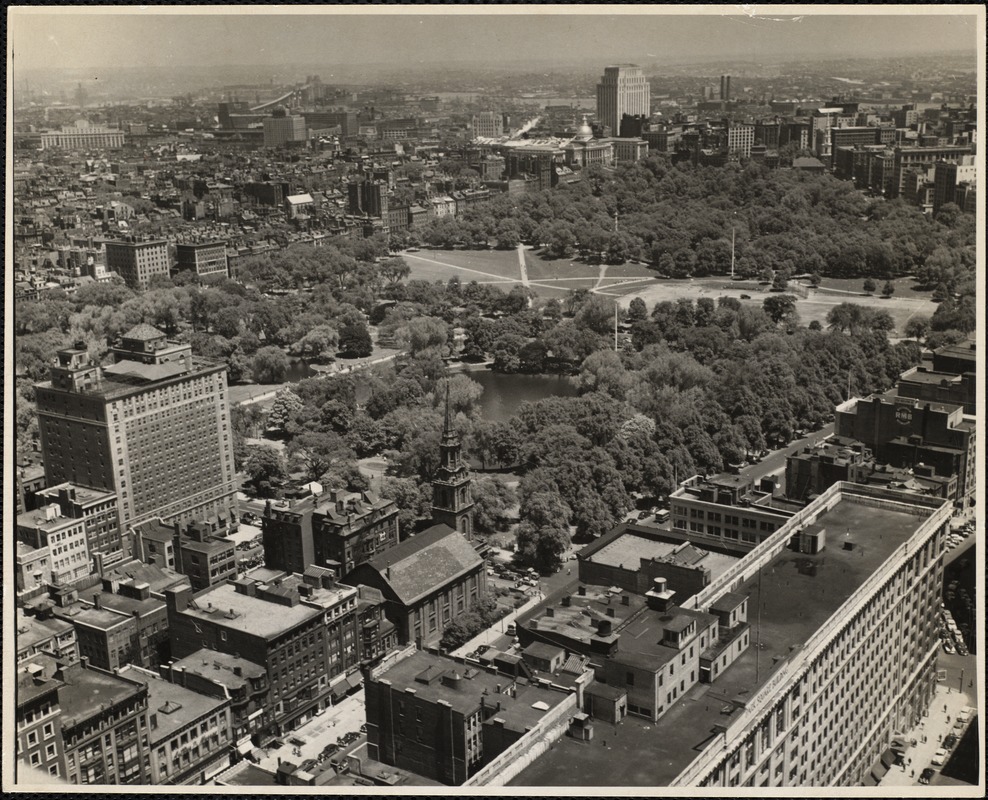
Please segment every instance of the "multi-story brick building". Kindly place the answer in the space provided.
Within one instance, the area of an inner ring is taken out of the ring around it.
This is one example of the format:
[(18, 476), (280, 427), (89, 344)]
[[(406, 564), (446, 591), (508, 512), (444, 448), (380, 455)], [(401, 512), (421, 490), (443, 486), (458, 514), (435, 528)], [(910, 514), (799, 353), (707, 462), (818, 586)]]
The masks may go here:
[(104, 244), (106, 269), (116, 273), (122, 277), (129, 287), (136, 289), (146, 289), (155, 276), (169, 277), (171, 267), (167, 241), (163, 240), (134, 241), (106, 240)]
[(743, 550), (752, 548), (782, 526), (802, 505), (775, 495), (775, 485), (770, 482), (755, 489), (753, 480), (729, 474), (708, 477), (694, 476), (683, 482), (669, 498), (673, 531), (685, 534), (687, 538), (698, 543)]
[(162, 675), (172, 682), (209, 697), (229, 700), (232, 738), (238, 753), (244, 754), (261, 741), (253, 741), (251, 736), (268, 728), (273, 720), (274, 704), (269, 702), (270, 684), (266, 668), (243, 658), (204, 648), (162, 667)]
[(38, 654), (46, 654), (67, 663), (79, 660), (79, 651), (76, 630), (70, 623), (39, 612), (35, 615), (27, 616), (22, 608), (17, 608), (15, 620), (16, 624), (16, 644), (17, 652), (16, 659), (18, 663)]
[(48, 550), (48, 564), (52, 582), (58, 584), (70, 583), (91, 573), (91, 566), (85, 520), (62, 516), (58, 505), (50, 504), (36, 510), (23, 513), (17, 517), (17, 539), (35, 550)]
[(61, 728), (65, 751), (66, 779), (70, 784), (87, 785), (100, 784), (123, 785), (141, 785), (150, 783), (150, 753), (147, 687), (143, 684), (88, 665), (85, 659), (75, 664), (55, 667), (53, 678), (62, 683), (58, 690), (58, 704), (61, 711)]
[(177, 264), (175, 268), (177, 272), (188, 270), (200, 276), (222, 276), (227, 277), (229, 274), (226, 241), (211, 241), (209, 242), (181, 243), (176, 245)]
[(19, 661), (16, 670), (16, 769), (17, 779), (22, 782), (31, 782), (31, 778), (25, 775), (22, 767), (28, 767), (38, 773), (62, 780), (67, 778), (64, 742), (62, 736), (62, 710), (59, 704), (59, 690), (65, 685), (55, 677), (56, 664), (49, 656), (36, 655), (30, 659)]
[(95, 589), (81, 593), (69, 592), (57, 598), (57, 604), (51, 611), (56, 617), (72, 624), (76, 630), (81, 655), (87, 658), (92, 665), (107, 670), (113, 670), (130, 663), (149, 668), (153, 668), (166, 661), (169, 654), (167, 609), (164, 601), (151, 597), (149, 584), (131, 581), (115, 583), (116, 592)]
[[(748, 608), (743, 627), (751, 644), (715, 674), (711, 660), (709, 702), (686, 690), (691, 676), (677, 673), (673, 681), (680, 690), (658, 723), (641, 732), (624, 755), (637, 765), (636, 779), (657, 787), (834, 787), (863, 785), (894, 737), (918, 724), (934, 695), (939, 647), (936, 620), (941, 597), (945, 540), (952, 509), (946, 501), (839, 482), (688, 602), (689, 610), (717, 615), (719, 625), (742, 619), (745, 597)], [(508, 785), (542, 785), (547, 775), (566, 782), (565, 765), (581, 760), (581, 772), (609, 769), (613, 763), (607, 750), (564, 738)], [(640, 642), (641, 617), (631, 614), (614, 623), (618, 654)], [(876, 664), (895, 665), (888, 669), (875, 669)]]
[(398, 509), (394, 501), (380, 498), (373, 492), (350, 493), (340, 490), (317, 506), (312, 517), (314, 564), (323, 567), (332, 567), (339, 574), (345, 574), (360, 564), (398, 545)]
[(541, 721), (570, 698), (566, 693), (515, 681), (511, 677), (459, 663), (453, 660), (408, 648), (400, 659), (380, 671), (371, 671), (365, 686), (368, 729), (368, 753), (373, 759), (449, 785), (460, 785), (531, 730), (539, 727)]
[(191, 354), (191, 345), (168, 341), (163, 333), (144, 323), (127, 332), (113, 350), (117, 362), (104, 368), (92, 362), (87, 351), (80, 347), (58, 351), (59, 364), (53, 367), (51, 380), (36, 386), (41, 446), (49, 485), (67, 482), (117, 494), (122, 530), (152, 517), (186, 521), (224, 514), (235, 516), (237, 483), (234, 468), (226, 382), (226, 366)]
[(51, 559), (51, 552), (49, 547), (36, 548), (19, 540), (16, 544), (15, 563), (15, 582), (18, 601), (24, 601), (45, 593), (48, 585), (52, 582)]
[(40, 500), (46, 504), (56, 504), (63, 516), (83, 520), (87, 543), (90, 554), (117, 552), (123, 550), (123, 541), (120, 530), (118, 502), (115, 493), (91, 488), (66, 482), (47, 488), (37, 493)]
[(350, 493), (341, 490), (329, 495), (309, 495), (296, 500), (266, 502), (261, 523), (266, 565), (273, 569), (302, 573), (311, 565), (333, 568), (339, 574), (344, 574), (359, 564), (395, 546), (398, 542), (397, 519), (398, 509), (393, 501), (379, 498), (372, 492)]
[(117, 676), (147, 685), (148, 692), (149, 746), (151, 756), (150, 783), (157, 785), (201, 785), (231, 765), (232, 747), (230, 700), (201, 694), (178, 684), (169, 682), (157, 674), (134, 666), (128, 666), (117, 671)]
[(212, 587), (195, 595), (189, 590), (168, 590), (167, 596), (172, 652), (180, 659), (206, 648), (238, 656), (266, 668), (270, 679), (269, 707), (271, 720), (267, 734), (295, 728), (331, 703), (331, 684), (356, 669), (360, 660), (360, 636), (356, 618), (357, 589), (336, 583), (331, 571), (312, 568), (303, 576), (291, 576), (265, 569), (263, 581), (247, 576), (239, 580)]
[(879, 461), (898, 467), (912, 467), (923, 464), (933, 467), (939, 476), (956, 475), (958, 503), (967, 504), (973, 496), (976, 480), (976, 427), (974, 418), (965, 417), (962, 406), (942, 404), (895, 396), (893, 391), (884, 395), (874, 395), (865, 399), (853, 398), (836, 408), (835, 433), (839, 436), (863, 442)]

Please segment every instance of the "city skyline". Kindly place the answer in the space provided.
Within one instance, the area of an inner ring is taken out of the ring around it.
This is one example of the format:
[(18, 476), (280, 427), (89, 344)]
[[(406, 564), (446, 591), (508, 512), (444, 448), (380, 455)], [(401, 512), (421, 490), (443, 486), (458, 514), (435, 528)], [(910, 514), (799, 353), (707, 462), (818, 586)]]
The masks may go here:
[[(977, 21), (973, 14), (923, 12), (925, 7), (895, 7), (901, 13), (854, 15), (855, 25), (848, 26), (849, 15), (814, 8), (807, 14), (797, 7), (771, 7), (771, 15), (717, 14), (717, 7), (660, 8), (649, 14), (568, 12), (566, 7), (535, 10), (533, 6), (494, 15), (467, 13), (458, 8), (412, 8), (403, 14), (371, 12), (344, 15), (335, 10), (298, 9), (304, 14), (254, 8), (249, 15), (231, 15), (227, 6), (192, 14), (154, 8), (145, 14), (75, 8), (54, 13), (46, 9), (12, 9), (10, 16), (10, 50), (18, 71), (50, 68), (100, 70), (133, 66), (158, 67), (255, 65), (276, 67), (291, 63), (414, 65), (502, 62), (509, 48), (511, 63), (571, 64), (582, 60), (622, 59), (651, 62), (688, 61), (749, 57), (767, 61), (867, 54), (871, 57), (971, 50), (979, 44)], [(870, 34), (881, 16), (882, 38), (876, 42)], [(327, 47), (326, 34), (338, 34)]]
[(757, 788), (983, 798), (984, 742), (984, 383), (985, 6), (517, 6), (23, 6), (9, 10), (5, 508), (5, 747), (0, 782), (5, 792), (92, 786), (241, 787), (240, 791), (468, 794), (476, 787), (550, 793), (761, 794)]

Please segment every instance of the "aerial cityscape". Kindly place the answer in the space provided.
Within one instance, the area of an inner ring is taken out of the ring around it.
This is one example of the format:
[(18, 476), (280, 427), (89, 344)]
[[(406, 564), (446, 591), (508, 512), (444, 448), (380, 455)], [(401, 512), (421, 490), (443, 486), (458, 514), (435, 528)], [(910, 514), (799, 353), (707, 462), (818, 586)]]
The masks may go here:
[(978, 798), (985, 795), (983, 630), (984, 436), (984, 156), (978, 144), (984, 88), (985, 9), (979, 5), (749, 13), (730, 8), (454, 7), (296, 8), (8, 8), (5, 528), (4, 791), (72, 791), (84, 786), (232, 787), (276, 793), (316, 787), (332, 793), (497, 791), (695, 793), (787, 788)]

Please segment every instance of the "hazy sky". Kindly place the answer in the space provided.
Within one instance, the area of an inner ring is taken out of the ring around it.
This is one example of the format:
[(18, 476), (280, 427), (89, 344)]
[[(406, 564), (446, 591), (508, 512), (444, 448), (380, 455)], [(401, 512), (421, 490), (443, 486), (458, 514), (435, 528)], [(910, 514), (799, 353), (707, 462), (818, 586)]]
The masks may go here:
[(380, 63), (401, 64), (509, 60), (560, 59), (569, 63), (584, 57), (589, 66), (620, 56), (642, 60), (705, 60), (711, 57), (796, 58), (807, 55), (868, 56), (984, 48), (984, 34), (971, 5), (967, 15), (898, 14), (894, 16), (822, 15), (820, 6), (799, 17), (773, 6), (756, 6), (765, 16), (737, 15), (738, 6), (727, 7), (735, 16), (705, 13), (643, 15), (607, 14), (603, 16), (535, 13), (531, 9), (517, 6), (503, 8), (525, 11), (524, 15), (455, 15), (433, 6), (441, 14), (403, 13), (340, 15), (266, 13), (264, 7), (248, 6), (234, 14), (216, 14), (216, 7), (202, 7), (212, 14), (190, 15), (187, 7), (174, 7), (176, 14), (163, 13), (162, 7), (130, 7), (134, 13), (124, 14), (111, 7), (93, 14), (77, 7), (54, 13), (48, 7), (21, 14), (10, 8), (8, 31), (17, 69), (44, 67), (98, 68), (146, 65), (196, 65), (314, 63)]

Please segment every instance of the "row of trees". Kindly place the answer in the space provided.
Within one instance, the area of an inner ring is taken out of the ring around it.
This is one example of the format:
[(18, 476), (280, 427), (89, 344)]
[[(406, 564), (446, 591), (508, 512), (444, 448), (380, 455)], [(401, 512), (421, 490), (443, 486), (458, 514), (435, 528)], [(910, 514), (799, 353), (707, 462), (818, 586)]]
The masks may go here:
[[(951, 291), (972, 278), (975, 238), (974, 218), (948, 203), (934, 219), (901, 201), (871, 200), (834, 176), (770, 169), (760, 165), (713, 167), (673, 164), (664, 154), (652, 154), (645, 160), (606, 171), (596, 166), (585, 170), (585, 180), (556, 190), (517, 197), (499, 196), (460, 215), (433, 220), (421, 233), (421, 240), (439, 247), (480, 246), (514, 247), (519, 241), (543, 247), (549, 257), (562, 258), (577, 254), (616, 264), (628, 259), (648, 259), (661, 273), (674, 277), (726, 274), (730, 270), (733, 231), (736, 274), (746, 277), (803, 273), (837, 277), (892, 278), (916, 273), (929, 288), (943, 284)], [(620, 221), (619, 231), (614, 230), (615, 215)]]

